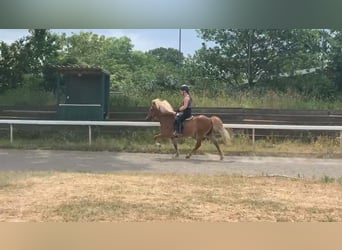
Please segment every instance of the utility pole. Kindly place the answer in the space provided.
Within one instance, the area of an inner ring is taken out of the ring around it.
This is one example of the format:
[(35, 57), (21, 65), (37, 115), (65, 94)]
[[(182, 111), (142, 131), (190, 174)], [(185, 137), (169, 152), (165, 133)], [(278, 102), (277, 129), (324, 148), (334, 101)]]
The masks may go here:
[(179, 29), (179, 52), (181, 52), (181, 29)]
[(251, 56), (252, 50), (251, 51), (252, 43), (252, 36), (251, 32), (253, 32), (253, 30), (248, 30), (248, 83), (251, 87), (252, 83), (252, 74), (251, 70), (252, 64)]
[(179, 64), (180, 68), (182, 65), (181, 52), (182, 54), (181, 49), (181, 29), (179, 29), (179, 61), (180, 59)]

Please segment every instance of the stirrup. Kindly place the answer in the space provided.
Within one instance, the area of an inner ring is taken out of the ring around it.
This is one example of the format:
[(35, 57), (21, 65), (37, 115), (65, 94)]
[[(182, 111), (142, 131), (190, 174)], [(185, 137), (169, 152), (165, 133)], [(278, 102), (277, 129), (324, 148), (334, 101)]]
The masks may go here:
[(175, 131), (173, 134), (174, 137), (181, 137), (182, 135), (182, 134)]

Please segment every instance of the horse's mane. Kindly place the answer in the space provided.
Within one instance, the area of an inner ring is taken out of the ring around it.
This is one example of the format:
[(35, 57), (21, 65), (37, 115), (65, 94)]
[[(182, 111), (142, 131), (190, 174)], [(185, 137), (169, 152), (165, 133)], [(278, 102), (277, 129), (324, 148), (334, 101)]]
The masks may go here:
[(157, 108), (158, 109), (159, 109), (162, 114), (172, 113), (173, 112), (173, 108), (170, 103), (166, 100), (161, 100), (158, 98), (153, 100), (152, 99), (152, 103), (154, 103)]

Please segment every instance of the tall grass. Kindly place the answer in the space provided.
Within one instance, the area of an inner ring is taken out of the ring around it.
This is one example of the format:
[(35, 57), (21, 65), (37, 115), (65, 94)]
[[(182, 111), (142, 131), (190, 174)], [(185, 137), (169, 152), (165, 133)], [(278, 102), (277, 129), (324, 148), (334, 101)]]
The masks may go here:
[[(305, 96), (290, 91), (284, 92), (278, 92), (269, 90), (264, 92), (258, 91), (237, 91), (231, 92), (222, 91), (214, 93), (209, 91), (195, 91), (191, 92), (194, 107), (228, 107), (251, 108), (263, 108), (286, 109), (319, 109), (324, 110), (329, 109), (338, 110), (342, 109), (342, 95), (334, 100), (327, 101), (322, 99)], [(175, 108), (181, 104), (182, 99), (180, 91), (174, 90), (175, 91), (166, 90), (168, 91), (163, 91), (132, 93), (128, 95), (116, 95), (111, 97), (111, 102), (113, 106), (149, 106), (152, 100), (156, 98), (167, 99)]]
[[(248, 108), (262, 108), (285, 109), (295, 109), (338, 110), (342, 109), (342, 94), (332, 100), (325, 100), (317, 98), (305, 96), (291, 91), (284, 92), (268, 90), (248, 90), (218, 91), (214, 92), (207, 90), (201, 91), (195, 90), (190, 92), (193, 98), (193, 107), (225, 107)], [(181, 104), (182, 100), (181, 92), (177, 90), (167, 90), (163, 91), (132, 91), (128, 93), (118, 93), (111, 95), (110, 102), (113, 107), (126, 107), (149, 106), (152, 100), (156, 98), (166, 99), (170, 102), (172, 106), (177, 107)], [(30, 105), (34, 106), (47, 105), (53, 105), (56, 101), (55, 97), (52, 93), (34, 89), (24, 87), (13, 89), (0, 94), (0, 105)]]
[(21, 88), (12, 89), (8, 90), (0, 95), (0, 105), (4, 105), (8, 106), (15, 105), (31, 105), (36, 106), (54, 104), (55, 102), (55, 98), (53, 94), (42, 90), (37, 90), (25, 87), (19, 87)]

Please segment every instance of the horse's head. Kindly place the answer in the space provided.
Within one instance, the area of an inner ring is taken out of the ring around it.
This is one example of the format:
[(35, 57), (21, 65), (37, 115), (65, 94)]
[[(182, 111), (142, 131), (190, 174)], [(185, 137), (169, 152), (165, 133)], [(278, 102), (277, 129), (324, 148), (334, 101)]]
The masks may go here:
[(159, 109), (157, 107), (155, 102), (152, 102), (152, 104), (148, 111), (148, 113), (145, 119), (150, 121), (151, 120), (156, 120), (157, 118)]
[(153, 101), (152, 99), (152, 104), (150, 108), (149, 109), (146, 119), (147, 120), (156, 120), (158, 121), (160, 116), (163, 115), (169, 115), (173, 114), (173, 109), (171, 105), (165, 100), (161, 101), (160, 99), (154, 99)]

